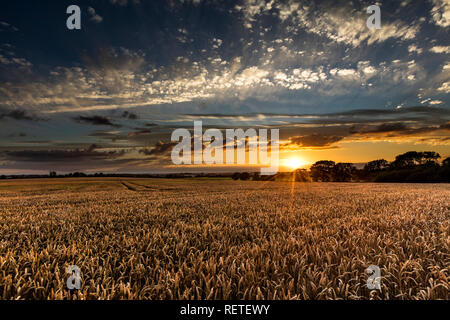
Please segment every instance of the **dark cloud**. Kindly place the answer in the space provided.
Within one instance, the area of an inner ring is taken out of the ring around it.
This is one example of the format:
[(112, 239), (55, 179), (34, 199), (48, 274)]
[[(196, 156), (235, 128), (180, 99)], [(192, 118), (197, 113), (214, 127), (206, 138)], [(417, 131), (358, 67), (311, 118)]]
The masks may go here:
[(340, 136), (316, 134), (310, 134), (310, 135), (291, 137), (290, 139), (290, 143), (288, 144), (294, 144), (298, 146), (305, 147), (328, 147), (334, 143), (341, 141), (344, 137)]
[(153, 132), (149, 129), (146, 129), (136, 128), (137, 131), (135, 131), (128, 133), (128, 136), (129, 138), (139, 136), (148, 135), (152, 133)]
[(119, 140), (123, 140), (127, 139), (127, 136), (119, 134), (113, 132), (105, 131), (96, 131), (88, 135), (91, 137), (95, 137), (98, 138), (105, 139), (113, 141)]
[(18, 133), (13, 133), (8, 135), (9, 138), (20, 137), (25, 137), (28, 135), (25, 133), (22, 132)]
[(124, 111), (122, 114), (122, 118), (126, 118), (128, 119), (135, 120), (139, 118), (136, 114), (133, 113), (128, 111)]
[(32, 144), (54, 144), (55, 142), (56, 141), (48, 140), (26, 140), (22, 141), (18, 141), (19, 143)]
[(92, 145), (87, 148), (83, 149), (47, 150), (32, 150), (10, 151), (5, 151), (1, 153), (3, 160), (27, 162), (56, 162), (61, 161), (68, 162), (72, 162), (84, 160), (100, 160), (115, 159), (127, 153), (123, 150), (117, 151), (97, 151), (98, 147), (97, 145)]
[(5, 119), (3, 118), (8, 118), (16, 120), (25, 120), (32, 121), (41, 120), (38, 118), (28, 114), (26, 111), (22, 110), (12, 110), (8, 111), (4, 110), (0, 110), (0, 120)]
[(368, 134), (381, 134), (404, 135), (408, 135), (423, 134), (437, 131), (442, 130), (450, 130), (450, 126), (447, 124), (436, 126), (423, 126), (415, 127), (417, 126), (408, 125), (405, 123), (400, 122), (398, 123), (387, 123), (379, 125), (367, 125), (360, 128), (353, 127), (349, 130), (351, 134), (357, 134), (361, 135)]
[(95, 115), (97, 116), (79, 116), (72, 119), (76, 121), (76, 122), (83, 123), (88, 123), (94, 125), (100, 125), (116, 127), (121, 127), (121, 126), (110, 121), (107, 117), (101, 116)]
[(89, 152), (93, 152), (94, 150), (99, 148), (99, 146), (95, 144), (92, 144), (92, 146), (91, 144), (87, 150)]
[[(383, 119), (378, 118), (377, 115), (383, 115), (383, 112), (372, 110), (358, 110), (350, 112), (337, 113), (333, 114), (333, 119), (324, 123), (320, 120), (315, 119), (314, 123), (302, 124), (287, 124), (280, 129), (280, 137), (289, 141), (286, 146), (293, 144), (300, 147), (323, 148), (331, 147), (336, 143), (342, 140), (354, 137), (371, 139), (376, 138), (382, 139), (388, 137), (394, 137), (398, 138), (433, 134), (437, 137), (426, 137), (421, 140), (423, 142), (427, 139), (435, 143), (439, 142), (447, 142), (441, 136), (443, 131), (450, 131), (450, 123), (446, 119), (449, 113), (448, 110), (437, 108), (431, 108), (413, 107), (408, 110), (399, 112), (395, 111), (387, 112), (389, 114), (401, 115)], [(411, 112), (423, 114), (417, 118), (401, 116)], [(373, 119), (365, 118), (357, 119), (356, 114), (370, 115)], [(438, 115), (431, 119), (427, 117), (431, 114)], [(350, 114), (354, 118), (348, 118)]]
[(407, 107), (399, 109), (359, 109), (341, 112), (325, 113), (321, 114), (301, 113), (257, 113), (235, 114), (206, 113), (200, 114), (181, 114), (181, 116), (191, 119), (236, 119), (238, 120), (243, 118), (250, 119), (290, 119), (294, 123), (302, 123), (327, 124), (334, 123), (338, 124), (349, 123), (360, 123), (373, 122), (379, 119), (415, 120), (418, 121), (429, 119), (437, 118), (441, 119), (450, 117), (450, 109), (434, 107), (415, 106), (417, 107)]
[(382, 133), (400, 131), (404, 131), (408, 129), (406, 125), (403, 123), (387, 123), (376, 126), (366, 126), (365, 128), (361, 129), (357, 129), (356, 127), (352, 127), (350, 130), (351, 135), (352, 134), (365, 133)]
[(450, 142), (450, 137), (427, 137), (425, 138), (420, 138), (418, 141), (422, 143), (438, 144)]
[(327, 116), (374, 116), (395, 115), (413, 113), (425, 114), (434, 115), (438, 114), (439, 115), (445, 115), (450, 116), (450, 110), (445, 108), (434, 107), (424, 106), (412, 106), (414, 107), (409, 107), (398, 109), (392, 110), (394, 109), (358, 109), (349, 111), (334, 113), (328, 113)]
[(169, 142), (167, 143), (160, 141), (154, 145), (156, 146), (152, 149), (147, 149), (149, 148), (141, 149), (139, 152), (146, 155), (161, 155), (165, 154), (173, 148), (179, 142)]

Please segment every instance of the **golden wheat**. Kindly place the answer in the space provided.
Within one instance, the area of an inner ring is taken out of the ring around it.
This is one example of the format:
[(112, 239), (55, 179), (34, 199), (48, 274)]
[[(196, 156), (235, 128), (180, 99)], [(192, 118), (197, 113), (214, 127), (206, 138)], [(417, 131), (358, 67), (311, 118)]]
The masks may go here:
[[(311, 184), (276, 182), (244, 182), (220, 180), (104, 179), (21, 180), (0, 182), (0, 299), (449, 299), (450, 184)], [(72, 292), (66, 288), (68, 265), (77, 265), (82, 269), (82, 290)], [(367, 289), (365, 269), (370, 265), (378, 265), (381, 269), (381, 291)]]

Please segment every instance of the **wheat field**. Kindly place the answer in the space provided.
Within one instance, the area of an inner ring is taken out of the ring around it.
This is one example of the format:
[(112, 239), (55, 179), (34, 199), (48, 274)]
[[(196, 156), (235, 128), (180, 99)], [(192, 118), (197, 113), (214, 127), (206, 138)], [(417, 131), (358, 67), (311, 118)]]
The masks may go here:
[[(264, 182), (203, 179), (168, 180), (158, 179), (82, 178), (74, 179), (11, 180), (0, 182), (0, 299), (328, 299), (449, 299), (450, 184), (389, 184)], [(367, 275), (364, 270), (370, 265), (378, 265), (381, 271), (381, 290), (369, 290), (366, 285)], [(81, 290), (69, 290), (66, 286), (68, 265), (79, 265), (82, 276)]]

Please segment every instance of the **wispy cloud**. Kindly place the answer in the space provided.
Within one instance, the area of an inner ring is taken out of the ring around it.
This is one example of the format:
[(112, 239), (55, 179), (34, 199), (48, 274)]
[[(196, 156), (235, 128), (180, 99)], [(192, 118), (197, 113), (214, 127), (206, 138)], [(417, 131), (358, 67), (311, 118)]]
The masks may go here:
[(9, 31), (16, 32), (20, 30), (16, 27), (7, 22), (3, 21), (0, 21), (0, 32), (5, 31)]
[(91, 7), (88, 7), (88, 12), (90, 16), (90, 20), (93, 21), (97, 23), (101, 23), (103, 20), (103, 18), (99, 15), (97, 14), (95, 9)]
[(373, 32), (366, 27), (367, 14), (362, 6), (356, 7), (351, 2), (321, 1), (313, 1), (299, 2), (291, 0), (282, 2), (259, 0), (246, 0), (243, 5), (236, 5), (235, 10), (243, 13), (245, 26), (248, 28), (254, 27), (253, 22), (260, 19), (261, 17), (275, 14), (283, 25), (287, 25), (288, 31), (296, 34), (303, 30), (339, 43), (344, 43), (356, 47), (365, 42), (369, 45), (385, 41), (389, 39), (395, 39), (408, 40), (413, 39), (418, 31), (419, 22), (414, 25), (408, 25), (400, 21), (390, 22), (384, 22), (382, 29), (377, 32)]

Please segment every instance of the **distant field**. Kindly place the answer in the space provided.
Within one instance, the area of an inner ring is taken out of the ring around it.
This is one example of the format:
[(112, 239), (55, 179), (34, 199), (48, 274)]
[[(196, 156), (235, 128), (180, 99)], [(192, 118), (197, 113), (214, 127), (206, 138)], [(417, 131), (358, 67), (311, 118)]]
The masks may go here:
[[(450, 235), (450, 184), (393, 184), (253, 182), (199, 179), (173, 180), (156, 179), (78, 178), (69, 179), (14, 180), (0, 182), (0, 299), (370, 299), (449, 299)], [(66, 288), (66, 269), (71, 264), (81, 268), (83, 283), (80, 291), (71, 291)], [(381, 291), (367, 289), (365, 270), (371, 264), (381, 268)]]

